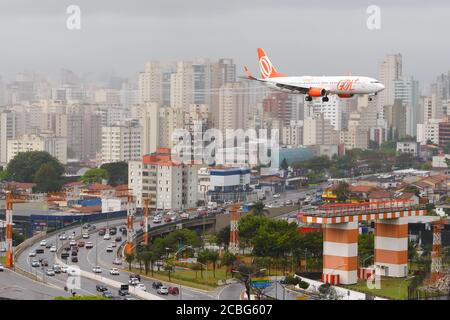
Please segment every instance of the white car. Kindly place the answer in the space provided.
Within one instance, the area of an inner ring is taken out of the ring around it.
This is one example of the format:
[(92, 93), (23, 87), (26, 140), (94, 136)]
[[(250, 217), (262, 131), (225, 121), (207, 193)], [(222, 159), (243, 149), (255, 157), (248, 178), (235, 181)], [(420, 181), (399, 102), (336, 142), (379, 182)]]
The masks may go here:
[(42, 240), (40, 243), (40, 246), (46, 246), (47, 242), (46, 240)]
[(49, 276), (55, 276), (55, 271), (51, 269), (47, 269), (46, 271), (46, 275)]
[(113, 250), (112, 246), (108, 246), (106, 249), (106, 252), (113, 252)]
[(129, 281), (129, 284), (133, 286), (135, 286), (139, 284), (140, 283), (139, 279), (135, 278), (131, 278)]
[(181, 214), (180, 213), (180, 218), (183, 219), (188, 219), (189, 218), (189, 214), (185, 212)]
[(76, 246), (77, 244), (75, 240), (71, 240), (69, 243), (70, 246)]
[(119, 258), (115, 258), (112, 263), (115, 265), (122, 265), (122, 260)]
[(69, 240), (74, 240), (74, 235), (70, 235), (69, 238)]
[(85, 248), (88, 249), (94, 248), (93, 247), (93, 243), (92, 242), (88, 242), (85, 244)]
[(1, 263), (0, 265), (0, 272), (3, 272), (4, 271), (4, 267)]
[(157, 289), (157, 293), (161, 295), (168, 295), (168, 289), (167, 287), (163, 285), (164, 286), (162, 286)]
[(52, 252), (56, 252), (57, 251), (56, 246), (52, 246), (49, 251)]
[(36, 257), (36, 252), (34, 251), (30, 251), (28, 256), (31, 257)]
[(162, 218), (159, 216), (155, 216), (153, 219), (153, 223), (161, 223), (162, 222)]
[(82, 236), (83, 239), (88, 239), (89, 238), (89, 234), (88, 233), (84, 233)]
[(68, 269), (68, 267), (66, 266), (61, 266), (61, 272), (63, 273), (67, 273)]
[(280, 194), (275, 194), (274, 193), (273, 198), (280, 198)]
[(94, 273), (102, 273), (102, 270), (100, 266), (97, 266), (92, 269)]
[(61, 240), (66, 240), (67, 238), (65, 234), (62, 234), (61, 236)]
[(110, 234), (108, 233), (106, 233), (103, 238), (105, 240), (110, 240), (111, 238)]
[(112, 242), (110, 246), (114, 248), (117, 247), (117, 246), (116, 242)]
[(136, 288), (143, 291), (147, 291), (146, 286), (142, 283), (138, 283), (136, 286)]
[(110, 275), (120, 275), (119, 270), (116, 268), (112, 268), (110, 271)]

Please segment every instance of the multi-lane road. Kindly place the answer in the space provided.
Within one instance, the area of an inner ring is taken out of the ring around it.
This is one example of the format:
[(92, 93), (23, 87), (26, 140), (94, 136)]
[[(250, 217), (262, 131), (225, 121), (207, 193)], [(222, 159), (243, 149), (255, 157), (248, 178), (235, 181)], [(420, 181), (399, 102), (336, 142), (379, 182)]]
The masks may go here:
[[(92, 269), (96, 266), (100, 266), (102, 270), (101, 276), (105, 278), (117, 281), (124, 284), (128, 284), (129, 274), (126, 270), (127, 266), (125, 262), (120, 267), (120, 275), (110, 275), (109, 271), (113, 267), (118, 267), (112, 264), (112, 262), (116, 256), (116, 251), (119, 247), (120, 243), (116, 243), (116, 247), (113, 248), (113, 252), (107, 252), (106, 249), (114, 240), (115, 236), (112, 236), (110, 240), (104, 240), (104, 236), (99, 236), (98, 232), (90, 233), (90, 239), (84, 239), (85, 242), (90, 241), (95, 245), (92, 249), (80, 248), (78, 252), (78, 263), (71, 263), (69, 258), (67, 264), (78, 266), (81, 270), (92, 273)], [(46, 239), (47, 242), (57, 246), (58, 250), (57, 253), (51, 253), (48, 249), (44, 249), (44, 254), (39, 254), (35, 257), (29, 257), (29, 253), (34, 251), (38, 248), (42, 248), (39, 242), (28, 248), (21, 253), (16, 261), (16, 265), (25, 270), (36, 275), (46, 283), (48, 288), (52, 288), (59, 291), (51, 292), (47, 290), (46, 294), (41, 296), (41, 299), (49, 298), (55, 295), (69, 295), (62, 289), (67, 285), (68, 275), (64, 273), (57, 274), (54, 276), (47, 276), (45, 271), (48, 267), (32, 267), (31, 263), (35, 259), (47, 259), (50, 269), (56, 262), (57, 254), (60, 261), (60, 256), (61, 248), (69, 245), (69, 240), (61, 241), (56, 235)], [(181, 295), (175, 295), (162, 296), (163, 299), (174, 300), (181, 299), (185, 300), (238, 299), (244, 287), (236, 284), (223, 287), (208, 292), (183, 286), (181, 288)], [(84, 295), (91, 295), (100, 294), (96, 290), (96, 285), (102, 282), (81, 276), (81, 284), (80, 289), (76, 290), (77, 294)], [(152, 282), (158, 280), (147, 277), (141, 276), (141, 281), (146, 287), (148, 292), (156, 294), (156, 290), (152, 289)], [(76, 236), (80, 236), (82, 232), (81, 226), (65, 231), (67, 237), (74, 232)], [(118, 224), (120, 221), (110, 221), (96, 224), (97, 230), (110, 224)], [(109, 287), (110, 291), (117, 296), (117, 288)], [(28, 281), (27, 287), (33, 281), (24, 277), (24, 282)], [(125, 225), (125, 221), (121, 220), (119, 225)], [(139, 223), (136, 223), (134, 228), (139, 229)], [(133, 287), (130, 286), (130, 293), (133, 294)], [(177, 285), (165, 283), (168, 286), (177, 286)], [(44, 285), (35, 281), (35, 285)], [(152, 222), (150, 227), (154, 226)]]
[[(37, 255), (37, 257), (29, 257), (29, 253), (34, 251), (38, 248), (45, 248), (40, 246), (39, 242), (28, 248), (17, 257), (16, 265), (42, 279), (44, 283), (35, 281), (8, 270), (0, 276), (0, 296), (15, 297), (23, 299), (50, 299), (55, 296), (67, 296), (71, 294), (62, 289), (67, 285), (68, 275), (63, 272), (54, 276), (47, 276), (45, 270), (52, 267), (60, 256), (62, 247), (69, 245), (69, 240), (61, 241), (57, 235), (46, 238), (47, 242), (57, 246), (57, 253), (51, 253), (48, 249), (44, 249), (44, 254)], [(114, 242), (115, 236), (112, 236), (110, 240), (105, 240), (103, 236), (99, 236), (97, 231), (101, 228), (111, 225), (125, 226), (125, 220), (116, 220), (114, 221), (101, 222), (94, 224), (97, 228), (95, 232), (91, 233), (89, 239), (82, 239), (86, 242), (91, 241), (94, 245), (93, 249), (80, 248), (78, 254), (78, 263), (71, 263), (69, 257), (67, 264), (75, 265), (85, 272), (93, 273), (92, 269), (96, 266), (100, 266), (102, 270), (101, 276), (128, 285), (129, 276), (126, 263), (121, 266), (117, 266), (112, 263), (117, 254), (116, 250), (120, 247), (119, 241), (110, 253), (105, 249)], [(170, 300), (182, 299), (187, 300), (207, 300), (211, 299), (230, 300), (238, 300), (245, 288), (240, 282), (219, 287), (213, 291), (205, 291), (183, 286), (181, 288), (182, 294), (176, 296), (170, 295), (161, 297)], [(86, 295), (95, 295), (100, 293), (96, 291), (96, 285), (101, 282), (82, 276), (80, 289), (76, 290), (77, 294)], [(290, 200), (294, 202), (308, 193), (315, 192), (314, 188), (308, 190), (286, 192), (276, 199), (269, 199), (266, 204), (272, 201), (276, 201), (281, 204), (285, 201)], [(279, 299), (283, 296), (287, 299), (295, 299), (297, 295), (289, 291), (283, 292), (281, 285), (274, 285), (267, 290), (269, 295)], [(152, 287), (152, 283), (158, 280), (142, 276), (140, 281), (146, 286), (147, 291), (156, 295), (156, 291)], [(32, 267), (31, 263), (33, 259), (42, 259), (48, 260), (49, 267)], [(79, 238), (84, 231), (80, 226), (64, 231), (67, 237), (74, 232)], [(109, 270), (114, 267), (119, 267), (121, 275), (110, 275)], [(117, 297), (117, 288), (109, 287), (110, 291)], [(139, 223), (135, 222), (135, 230), (140, 229)], [(156, 225), (150, 220), (150, 229)], [(179, 286), (174, 284), (164, 283), (168, 286)], [(133, 287), (130, 286), (130, 291), (133, 295)]]

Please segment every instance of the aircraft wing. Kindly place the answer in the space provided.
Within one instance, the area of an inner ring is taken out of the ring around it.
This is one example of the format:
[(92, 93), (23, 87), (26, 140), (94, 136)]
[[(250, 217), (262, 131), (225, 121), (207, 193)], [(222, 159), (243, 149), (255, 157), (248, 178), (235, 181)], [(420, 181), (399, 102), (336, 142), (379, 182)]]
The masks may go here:
[(281, 89), (284, 89), (289, 90), (293, 92), (305, 94), (307, 94), (310, 89), (311, 88), (303, 87), (302, 87), (290, 85), (279, 83), (274, 83), (275, 86)]

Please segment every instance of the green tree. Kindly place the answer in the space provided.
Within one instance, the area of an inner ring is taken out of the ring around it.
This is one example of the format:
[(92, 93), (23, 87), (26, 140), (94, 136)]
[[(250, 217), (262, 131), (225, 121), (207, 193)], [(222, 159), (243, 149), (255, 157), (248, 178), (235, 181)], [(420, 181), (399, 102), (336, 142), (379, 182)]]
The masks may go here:
[(154, 252), (150, 250), (146, 249), (148, 250), (145, 250), (141, 253), (144, 266), (145, 273), (147, 276), (149, 268), (151, 265), (152, 274), (153, 276), (153, 265), (152, 261), (154, 260)]
[(420, 195), (420, 190), (415, 186), (413, 186), (411, 185), (406, 187), (402, 190), (403, 192), (412, 193), (418, 196)]
[(108, 179), (108, 172), (104, 169), (99, 168), (95, 168), (89, 170), (82, 176), (80, 180), (86, 184), (101, 183), (103, 179)]
[[(201, 264), (197, 263), (193, 263), (195, 264), (192, 264), (191, 268), (195, 273), (195, 279), (199, 278), (197, 277), (198, 275), (198, 271), (202, 271), (203, 268), (202, 268)], [(203, 278), (203, 275), (200, 276)]]
[(262, 215), (264, 213), (264, 209), (265, 205), (262, 201), (257, 201), (254, 206), (253, 205), (252, 211), (254, 215)]
[(31, 151), (27, 152), (22, 152), (18, 154), (8, 163), (7, 170), (7, 179), (11, 181), (24, 182), (33, 182), (35, 175), (43, 164), (47, 164), (53, 168), (58, 178), (64, 173), (64, 168), (62, 164), (55, 158), (46, 152), (40, 151)]
[(125, 260), (128, 264), (129, 268), (129, 271), (131, 271), (131, 265), (135, 258), (135, 255), (132, 253), (125, 253)]
[(201, 276), (203, 279), (203, 270), (204, 264), (206, 267), (209, 261), (209, 254), (207, 250), (204, 250), (199, 252), (198, 251), (197, 260), (200, 264), (201, 262), (202, 267), (201, 272)]
[(49, 163), (43, 163), (36, 173), (32, 182), (36, 183), (36, 191), (45, 193), (50, 192), (55, 192), (61, 190), (61, 180), (53, 165)]
[(219, 256), (218, 252), (214, 251), (209, 251), (208, 254), (208, 261), (212, 263), (213, 267), (213, 275), (214, 279), (216, 275), (215, 273), (217, 264), (218, 259), (219, 261)]
[(113, 163), (108, 163), (104, 164), (99, 168), (106, 170), (108, 174), (108, 184), (115, 186), (128, 183), (128, 164), (125, 162), (115, 162)]
[(349, 196), (349, 184), (345, 182), (342, 182), (338, 184), (335, 189), (336, 196), (336, 200), (339, 202), (344, 202), (348, 200)]
[(225, 277), (227, 280), (227, 277), (228, 269), (232, 268), (237, 259), (235, 255), (228, 251), (226, 251), (222, 257), (221, 261), (221, 265), (222, 264), (226, 266), (225, 273)]
[(227, 249), (230, 241), (230, 227), (228, 224), (227, 226), (221, 229), (216, 235), (216, 241), (218, 245), (221, 245), (225, 247), (225, 249)]
[(361, 263), (364, 262), (364, 263), (363, 267), (372, 261), (373, 261), (373, 256), (372, 258), (374, 251), (374, 237), (373, 233), (368, 233), (366, 234), (362, 234), (358, 236), (358, 253), (360, 260), (361, 258)]

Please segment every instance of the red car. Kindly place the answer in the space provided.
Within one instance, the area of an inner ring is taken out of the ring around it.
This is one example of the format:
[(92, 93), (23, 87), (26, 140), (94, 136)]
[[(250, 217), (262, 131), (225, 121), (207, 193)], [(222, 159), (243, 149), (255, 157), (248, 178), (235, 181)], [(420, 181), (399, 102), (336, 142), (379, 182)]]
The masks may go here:
[(84, 241), (79, 241), (78, 243), (78, 247), (84, 247), (85, 243)]
[(169, 217), (165, 217), (164, 220), (165, 223), (168, 223), (172, 221), (173, 220)]
[(178, 295), (179, 293), (179, 288), (177, 287), (169, 287), (168, 292), (170, 294), (174, 295)]

